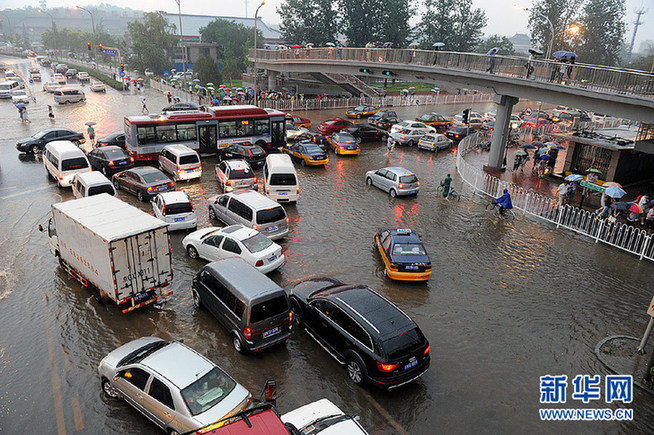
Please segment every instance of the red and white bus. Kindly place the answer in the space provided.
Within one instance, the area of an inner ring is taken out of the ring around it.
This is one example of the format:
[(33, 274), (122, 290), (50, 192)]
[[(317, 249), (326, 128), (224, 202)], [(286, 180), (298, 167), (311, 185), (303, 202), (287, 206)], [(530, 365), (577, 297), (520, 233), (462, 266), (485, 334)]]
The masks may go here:
[(156, 161), (161, 150), (167, 144), (183, 144), (204, 155), (215, 154), (219, 147), (225, 147), (234, 143), (246, 143), (260, 146), (267, 152), (275, 148), (283, 146), (285, 142), (285, 113), (250, 105), (227, 106), (210, 107), (205, 111), (181, 111), (158, 115), (125, 116), (124, 123), (126, 148), (135, 161), (145, 162)]

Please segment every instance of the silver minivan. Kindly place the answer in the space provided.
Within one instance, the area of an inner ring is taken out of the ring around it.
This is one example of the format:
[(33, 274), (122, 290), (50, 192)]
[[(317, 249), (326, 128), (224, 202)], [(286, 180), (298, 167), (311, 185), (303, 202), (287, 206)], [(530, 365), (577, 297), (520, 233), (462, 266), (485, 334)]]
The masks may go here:
[(159, 163), (162, 170), (172, 175), (174, 181), (183, 180), (199, 179), (202, 174), (202, 167), (198, 153), (192, 149), (182, 144), (165, 145), (159, 155)]
[(82, 102), (86, 100), (84, 92), (76, 88), (72, 88), (64, 87), (54, 92), (54, 101), (60, 104), (73, 103)]
[(377, 170), (367, 171), (365, 180), (368, 186), (374, 186), (389, 193), (391, 197), (410, 195), (414, 195), (418, 193), (420, 184), (416, 175), (404, 168), (398, 167), (387, 167)]
[(242, 224), (258, 231), (273, 240), (282, 238), (289, 233), (289, 220), (283, 207), (265, 196), (252, 190), (240, 190), (209, 198), (209, 219), (217, 219), (228, 225), (237, 224)]
[(292, 328), (292, 316), (286, 292), (273, 281), (241, 258), (233, 257), (207, 264), (193, 280), (192, 297), (196, 308), (204, 307), (219, 320), (229, 332), (232, 338), (233, 347), (239, 352), (247, 351), (256, 352), (283, 342), (290, 337)]
[(87, 172), (79, 173), (74, 176), (71, 184), (74, 197), (77, 199), (89, 196), (97, 195), (103, 193), (108, 193), (109, 195), (116, 196), (116, 192), (114, 187), (110, 180), (106, 178), (103, 174), (97, 171), (93, 171), (91, 172)]

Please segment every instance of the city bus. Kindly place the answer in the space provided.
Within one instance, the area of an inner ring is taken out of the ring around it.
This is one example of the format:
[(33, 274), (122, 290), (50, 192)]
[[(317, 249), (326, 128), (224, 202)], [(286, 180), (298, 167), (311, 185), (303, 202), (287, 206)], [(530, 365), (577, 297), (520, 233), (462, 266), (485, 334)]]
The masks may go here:
[(128, 116), (124, 117), (125, 144), (127, 150), (136, 162), (148, 162), (157, 161), (159, 153), (165, 145), (174, 143), (186, 145), (203, 155), (215, 154), (217, 149), (236, 143), (246, 143), (260, 146), (267, 152), (284, 145), (285, 141), (285, 113), (271, 109), (265, 109), (250, 105), (208, 107), (205, 111), (190, 110), (148, 115)]

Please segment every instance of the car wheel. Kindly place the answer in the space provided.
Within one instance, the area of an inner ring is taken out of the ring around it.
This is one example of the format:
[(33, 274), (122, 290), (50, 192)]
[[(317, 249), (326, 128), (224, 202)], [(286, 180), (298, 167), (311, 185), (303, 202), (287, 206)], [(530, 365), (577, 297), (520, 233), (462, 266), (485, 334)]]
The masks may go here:
[(108, 172), (106, 167), (102, 167), (101, 171), (106, 177), (108, 174)]
[(360, 114), (357, 114), (356, 117), (356, 119), (360, 119)]
[(291, 299), (291, 311), (293, 315), (293, 324), (297, 326), (302, 326), (302, 314), (301, 309), (298, 302), (293, 299)]
[(215, 220), (216, 219), (216, 215), (214, 209), (211, 207), (209, 207), (209, 218), (213, 220)]
[(171, 429), (169, 429), (168, 434), (169, 435), (180, 435), (180, 434), (177, 430)]
[(79, 147), (80, 146), (80, 142), (79, 140), (75, 140), (73, 141), (72, 141), (74, 145)]
[(198, 252), (196, 248), (194, 246), (190, 245), (187, 248), (187, 252), (190, 258), (193, 259), (197, 259), (198, 257)]
[(361, 137), (357, 137), (356, 136), (355, 141), (357, 144), (361, 144), (362, 141)]
[(192, 292), (193, 304), (196, 309), (200, 309), (202, 307), (202, 303), (200, 299), (200, 297), (196, 290), (193, 290)]
[(357, 385), (363, 384), (364, 378), (364, 374), (362, 366), (358, 359), (351, 357), (347, 359), (346, 363), (349, 379), (350, 377), (351, 381)]
[(113, 387), (108, 379), (103, 379), (102, 382), (102, 388), (103, 392), (106, 396), (110, 398), (115, 399), (119, 398), (119, 395), (115, 388)]
[(384, 135), (380, 136), (380, 141), (387, 141), (388, 137), (387, 135)]
[(407, 143), (407, 144), (409, 147), (413, 147), (414, 146), (414, 142), (413, 140), (409, 140)]
[(366, 182), (367, 186), (371, 186), (373, 185), (373, 181), (372, 181), (371, 177), (367, 177), (366, 180)]
[(306, 166), (306, 162), (303, 158), (301, 161), (301, 166), (305, 167)]
[(142, 192), (140, 191), (137, 192), (137, 197), (139, 201), (144, 202), (145, 200), (145, 198)]
[(391, 189), (390, 192), (389, 191), (391, 197), (394, 198), (397, 196), (397, 193), (395, 189)]
[(37, 155), (41, 150), (38, 145), (32, 145), (30, 149), (31, 153), (35, 155)]
[(240, 353), (243, 352), (243, 346), (240, 338), (238, 335), (234, 334), (233, 337), (233, 343), (232, 343), (235, 350)]

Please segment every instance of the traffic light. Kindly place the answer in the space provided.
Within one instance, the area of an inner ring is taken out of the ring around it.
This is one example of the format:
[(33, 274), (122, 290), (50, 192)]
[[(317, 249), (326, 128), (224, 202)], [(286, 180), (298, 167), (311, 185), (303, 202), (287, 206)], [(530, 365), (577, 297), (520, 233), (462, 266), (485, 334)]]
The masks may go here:
[(91, 43), (89, 42), (87, 42), (87, 47), (90, 52), (91, 50)]
[(120, 67), (120, 72), (124, 72), (124, 64), (121, 64)]
[(462, 119), (464, 124), (468, 124), (470, 112), (470, 109), (465, 109), (463, 112), (463, 119)]
[(382, 74), (388, 76), (392, 76), (396, 74), (391, 71), (382, 71)]
[(366, 68), (362, 68), (361, 67), (360, 72), (368, 74), (372, 74), (372, 71), (370, 69)]
[(102, 52), (103, 46), (103, 44), (99, 44), (99, 48), (100, 52)]

